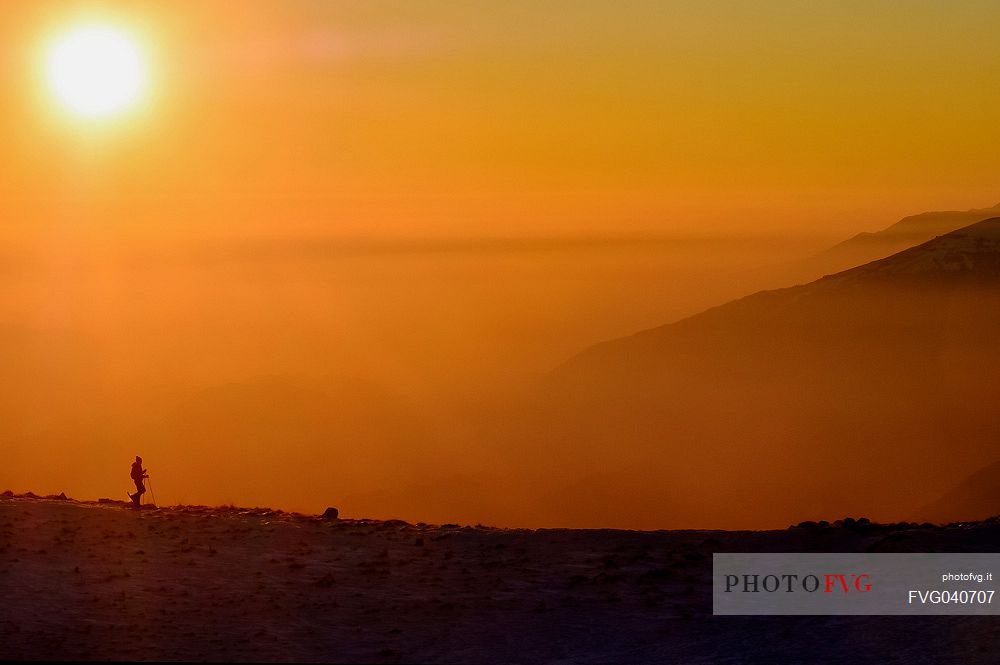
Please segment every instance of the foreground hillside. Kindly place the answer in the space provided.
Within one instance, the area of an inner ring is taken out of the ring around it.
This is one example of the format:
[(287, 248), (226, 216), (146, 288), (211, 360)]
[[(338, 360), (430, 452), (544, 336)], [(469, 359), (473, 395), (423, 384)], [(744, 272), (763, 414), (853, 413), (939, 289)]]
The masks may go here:
[(1000, 655), (1000, 626), (990, 618), (711, 617), (711, 554), (715, 551), (995, 551), (1000, 542), (1000, 522), (995, 520), (944, 527), (909, 525), (807, 525), (776, 531), (710, 531), (524, 530), (363, 520), (332, 520), (263, 509), (180, 507), (135, 511), (117, 503), (88, 503), (3, 494), (0, 501), (0, 659), (98, 659), (437, 662), (843, 662), (848, 655), (857, 663), (995, 662)]

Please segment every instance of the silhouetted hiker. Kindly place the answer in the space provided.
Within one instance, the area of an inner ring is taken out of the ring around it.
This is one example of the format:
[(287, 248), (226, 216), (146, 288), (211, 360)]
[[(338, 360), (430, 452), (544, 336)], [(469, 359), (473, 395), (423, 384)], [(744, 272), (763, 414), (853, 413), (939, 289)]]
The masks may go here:
[(136, 456), (135, 461), (131, 467), (131, 477), (135, 484), (136, 490), (135, 494), (129, 493), (128, 495), (137, 508), (140, 506), (141, 496), (146, 492), (143, 479), (148, 478), (148, 473), (142, 467), (142, 457)]

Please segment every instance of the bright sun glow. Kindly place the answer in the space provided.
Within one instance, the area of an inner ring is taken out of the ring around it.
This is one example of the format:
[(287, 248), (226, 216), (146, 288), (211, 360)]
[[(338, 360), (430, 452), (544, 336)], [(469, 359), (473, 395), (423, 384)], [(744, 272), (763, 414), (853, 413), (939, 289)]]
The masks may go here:
[(76, 114), (87, 117), (106, 116), (123, 110), (136, 102), (144, 91), (146, 80), (146, 69), (141, 52), (134, 41), (124, 31), (105, 25), (88, 25), (75, 28), (58, 38), (49, 51), (46, 63), (47, 78), (52, 91), (62, 104)]

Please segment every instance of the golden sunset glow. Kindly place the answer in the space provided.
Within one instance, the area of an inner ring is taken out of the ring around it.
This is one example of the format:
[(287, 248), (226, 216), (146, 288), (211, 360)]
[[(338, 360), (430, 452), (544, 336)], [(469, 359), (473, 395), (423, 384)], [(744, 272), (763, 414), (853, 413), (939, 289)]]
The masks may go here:
[(102, 117), (122, 112), (135, 103), (142, 94), (147, 82), (146, 67), (139, 47), (127, 33), (110, 25), (93, 24), (74, 27), (56, 39), (48, 51), (46, 62), (46, 77), (52, 93), (65, 108), (74, 114), (90, 118)]
[[(758, 291), (800, 285), (993, 215), (998, 202), (1000, 3), (945, 4), (876, 2), (523, 0), (453, 2), (449, 0), (162, 2), (147, 0), (1, 0), (0, 28), (0, 448), (0, 487), (117, 497), (121, 462), (141, 453), (153, 468), (161, 501), (248, 502), (309, 511), (337, 505), (354, 512), (426, 520), (489, 520), (510, 526), (564, 524), (658, 526), (666, 514), (691, 526), (788, 524), (743, 502), (658, 505), (635, 494), (636, 512), (613, 500), (614, 474), (666, 465), (688, 470), (705, 440), (799, 442), (805, 424), (757, 417), (778, 402), (713, 392), (714, 368), (687, 380), (683, 409), (616, 433), (595, 406), (591, 423), (551, 396), (552, 422), (507, 408), (530, 384), (590, 346), (677, 321)], [(924, 211), (940, 211), (915, 225), (932, 235), (893, 233), (829, 253), (843, 241)], [(712, 410), (721, 403), (747, 405), (745, 429), (729, 433)], [(574, 413), (560, 441), (589, 443), (563, 456), (551, 433)], [(688, 495), (717, 486), (686, 473), (669, 487), (697, 478)], [(769, 383), (741, 385), (751, 397)], [(733, 322), (734, 339), (753, 339)], [(643, 432), (650, 446), (628, 447)], [(580, 382), (597, 395), (604, 382)], [(840, 403), (833, 391), (819, 405)]]

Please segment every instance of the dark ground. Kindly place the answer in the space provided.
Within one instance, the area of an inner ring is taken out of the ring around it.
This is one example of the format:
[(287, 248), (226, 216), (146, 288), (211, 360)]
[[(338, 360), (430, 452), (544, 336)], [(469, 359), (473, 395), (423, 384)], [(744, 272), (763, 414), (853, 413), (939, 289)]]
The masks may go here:
[(1000, 520), (930, 528), (913, 525), (806, 526), (777, 531), (717, 531), (519, 530), (354, 520), (333, 521), (263, 509), (183, 507), (134, 511), (119, 503), (100, 504), (6, 495), (0, 499), (0, 659), (33, 659), (446, 662), (457, 663), (651, 662), (657, 663), (1000, 663), (1000, 617), (712, 617), (711, 554), (715, 551), (998, 551)]

